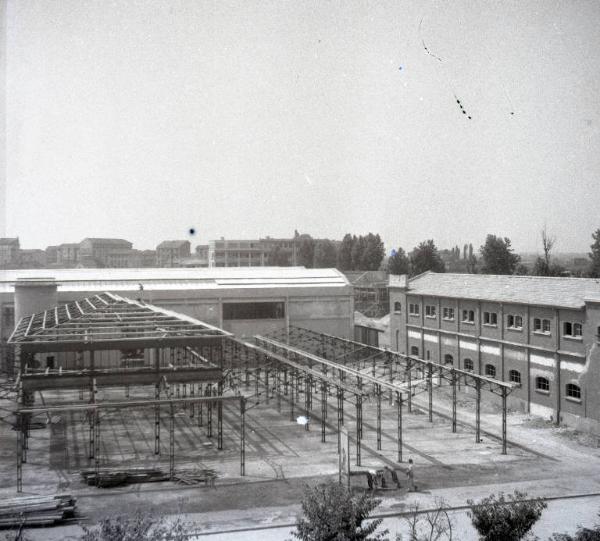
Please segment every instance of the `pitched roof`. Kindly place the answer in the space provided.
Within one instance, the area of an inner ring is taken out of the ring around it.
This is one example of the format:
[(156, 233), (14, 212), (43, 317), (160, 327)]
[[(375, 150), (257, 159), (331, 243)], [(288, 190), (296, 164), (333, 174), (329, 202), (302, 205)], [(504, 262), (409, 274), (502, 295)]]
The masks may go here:
[(161, 341), (168, 344), (169, 340), (198, 339), (230, 335), (227, 332), (185, 315), (110, 293), (106, 292), (80, 300), (68, 303), (22, 318), (18, 323), (8, 343), (17, 343), (22, 346), (48, 344), (62, 351), (65, 344), (84, 344), (88, 346), (93, 343), (108, 345), (113, 342), (121, 344), (128, 342), (133, 346), (139, 343), (143, 347), (145, 341)]
[(408, 289), (411, 294), (429, 296), (483, 300), (499, 302), (580, 309), (584, 307), (586, 299), (600, 300), (600, 279), (527, 276), (441, 273), (427, 272), (409, 280)]
[(182, 247), (186, 245), (190, 245), (190, 242), (186, 240), (168, 240), (161, 242), (157, 247), (157, 249), (166, 248), (178, 248)]
[(5, 245), (18, 245), (19, 243), (19, 239), (17, 238), (0, 238), (0, 244)]

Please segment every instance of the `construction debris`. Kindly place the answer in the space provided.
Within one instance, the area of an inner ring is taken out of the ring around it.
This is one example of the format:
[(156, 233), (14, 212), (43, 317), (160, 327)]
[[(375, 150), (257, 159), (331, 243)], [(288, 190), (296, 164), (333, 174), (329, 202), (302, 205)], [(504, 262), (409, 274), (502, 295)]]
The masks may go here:
[(48, 526), (56, 524), (73, 517), (76, 505), (76, 498), (69, 494), (59, 494), (61, 495), (39, 496), (33, 496), (5, 499), (0, 502), (0, 528), (17, 528), (21, 526)]
[[(170, 476), (168, 472), (158, 468), (131, 468), (127, 469), (105, 468), (101, 468), (98, 472), (96, 481), (96, 471), (92, 469), (86, 470), (82, 470), (81, 474), (87, 484), (105, 488), (120, 486), (137, 483), (163, 482), (171, 480)], [(173, 481), (187, 485), (192, 485), (202, 483), (214, 487), (214, 482), (218, 475), (216, 471), (211, 469), (197, 469), (193, 470), (179, 470), (174, 473)]]

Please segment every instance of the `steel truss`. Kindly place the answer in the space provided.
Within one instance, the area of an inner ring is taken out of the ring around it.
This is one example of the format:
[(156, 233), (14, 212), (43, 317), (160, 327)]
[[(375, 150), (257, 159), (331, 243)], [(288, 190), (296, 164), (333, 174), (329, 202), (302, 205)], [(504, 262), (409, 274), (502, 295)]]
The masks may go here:
[(475, 440), (478, 444), (481, 440), (481, 392), (485, 390), (501, 397), (502, 401), (502, 455), (507, 453), (507, 397), (518, 385), (512, 382), (506, 382), (446, 365), (408, 355), (299, 327), (290, 326), (288, 333), (274, 333), (274, 337), (279, 339), (280, 343), (290, 344), (322, 359), (348, 367), (353, 367), (362, 374), (369, 371), (375, 380), (393, 382), (396, 377), (408, 387), (407, 398), (408, 412), (412, 411), (412, 396), (423, 389), (427, 390), (429, 422), (433, 419), (433, 394), (434, 378), (438, 379), (438, 385), (445, 381), (452, 387), (452, 431), (456, 433), (457, 419), (457, 389), (462, 385), (474, 388), (476, 392), (475, 409)]

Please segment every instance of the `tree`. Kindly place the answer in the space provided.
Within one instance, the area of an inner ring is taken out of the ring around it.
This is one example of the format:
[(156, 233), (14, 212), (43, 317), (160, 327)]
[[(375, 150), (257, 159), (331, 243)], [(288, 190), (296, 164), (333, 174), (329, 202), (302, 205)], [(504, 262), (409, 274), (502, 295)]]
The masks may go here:
[(445, 272), (445, 265), (441, 258), (433, 240), (431, 239), (420, 243), (418, 247), (414, 248), (410, 256), (411, 275), (417, 275), (427, 271), (440, 272)]
[(352, 270), (352, 251), (354, 243), (357, 238), (347, 233), (343, 238), (343, 239), (338, 252), (337, 264), (337, 268), (342, 271)]
[(466, 500), (471, 509), (468, 513), (474, 527), (478, 531), (480, 541), (517, 541), (523, 539), (539, 519), (547, 505), (542, 499), (528, 499), (526, 493), (517, 490), (512, 494), (505, 495), (501, 492), (498, 496), (494, 494), (476, 503), (471, 500)]
[(314, 249), (314, 268), (333, 268), (336, 266), (337, 258), (337, 252), (335, 244), (331, 240), (324, 239), (317, 242)]
[(404, 250), (400, 246), (397, 250), (393, 250), (391, 255), (388, 259), (388, 272), (391, 274), (400, 275), (409, 273), (409, 260)]
[[(408, 527), (408, 541), (452, 541), (453, 537), (453, 523), (447, 511), (447, 503), (442, 499), (436, 497), (435, 504), (435, 509), (428, 511), (421, 510), (418, 503), (411, 506), (409, 515), (403, 517)], [(398, 533), (396, 541), (402, 541), (402, 537)]]
[(364, 241), (364, 250), (361, 257), (361, 268), (355, 270), (369, 270), (374, 271), (379, 269), (381, 265), (381, 261), (383, 260), (385, 253), (384, 245), (379, 234), (368, 233)]
[(600, 229), (597, 229), (592, 235), (594, 242), (591, 246), (591, 252), (588, 254), (591, 261), (590, 264), (589, 273), (590, 277), (596, 278), (600, 278)]
[(280, 246), (276, 246), (271, 249), (267, 256), (267, 262), (269, 266), (290, 266), (290, 261), (289, 254), (284, 251)]
[(378, 519), (362, 524), (381, 501), (366, 493), (353, 496), (350, 490), (341, 484), (332, 482), (305, 488), (301, 504), (303, 515), (296, 520), (296, 529), (292, 533), (293, 537), (302, 541), (322, 541), (326, 540), (337, 541), (386, 541), (387, 530), (379, 533), (375, 533), (381, 524), (383, 519)]
[(366, 270), (362, 268), (363, 260), (363, 256), (365, 251), (366, 245), (366, 239), (361, 234), (361, 236), (353, 238), (353, 245), (351, 254), (352, 264), (352, 270)]
[(156, 518), (153, 514), (138, 511), (131, 515), (123, 515), (102, 519), (98, 527), (90, 528), (83, 526), (84, 534), (81, 539), (85, 541), (183, 541), (189, 539), (192, 527), (178, 519), (174, 522), (170, 522), (163, 518)]
[(307, 268), (312, 268), (314, 264), (315, 241), (308, 235), (302, 237), (299, 243), (298, 252), (298, 264), (303, 266)]
[(553, 263), (551, 259), (551, 252), (556, 242), (556, 237), (549, 233), (545, 224), (541, 232), (543, 257), (537, 257), (532, 271), (532, 275), (537, 276), (560, 276), (565, 270), (562, 266), (557, 263)]
[(513, 253), (510, 239), (506, 237), (503, 239), (494, 235), (488, 234), (484, 245), (480, 249), (483, 261), (481, 272), (485, 274), (514, 274), (517, 266), (520, 261), (520, 256)]

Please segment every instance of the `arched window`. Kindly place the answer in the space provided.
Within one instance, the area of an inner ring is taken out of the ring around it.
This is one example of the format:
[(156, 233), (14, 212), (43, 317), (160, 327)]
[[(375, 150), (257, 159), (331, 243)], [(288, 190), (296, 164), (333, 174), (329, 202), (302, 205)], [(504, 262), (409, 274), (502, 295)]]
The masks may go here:
[(397, 301), (395, 302), (394, 303), (394, 312), (399, 313), (401, 312), (401, 302)]
[(581, 390), (579, 386), (575, 384), (571, 383), (570, 383), (566, 385), (566, 395), (567, 397), (579, 400), (581, 399)]
[(516, 383), (521, 384), (521, 375), (519, 371), (515, 370), (510, 370), (509, 373), (509, 381)]
[(550, 388), (549, 381), (547, 378), (543, 377), (537, 377), (536, 380), (536, 390), (547, 392), (549, 392)]
[(453, 356), (449, 354), (445, 354), (447, 355), (444, 355), (444, 364), (454, 365), (453, 364)]
[(495, 378), (496, 376), (496, 368), (495, 366), (490, 364), (486, 364), (485, 367), (485, 375), (490, 377)]
[(415, 356), (418, 357), (419, 355), (419, 348), (415, 346), (411, 346), (410, 352), (411, 356)]
[(464, 359), (464, 370), (469, 371), (473, 371), (474, 369), (474, 364), (472, 360), (467, 358), (468, 359)]

